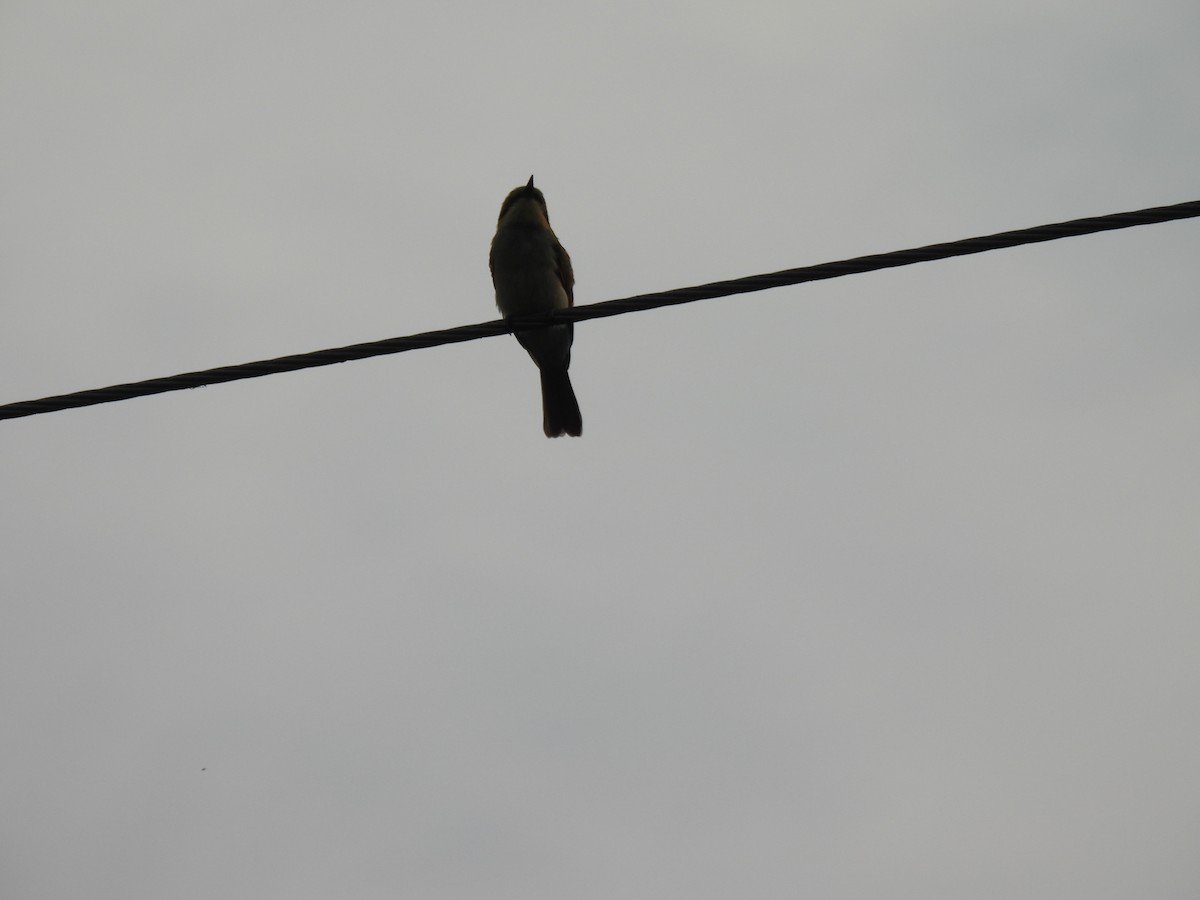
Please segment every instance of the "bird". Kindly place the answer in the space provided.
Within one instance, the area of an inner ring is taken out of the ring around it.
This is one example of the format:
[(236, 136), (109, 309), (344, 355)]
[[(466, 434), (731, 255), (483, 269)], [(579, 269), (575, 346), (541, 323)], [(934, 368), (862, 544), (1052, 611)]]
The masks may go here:
[[(495, 235), (490, 246), (489, 261), (497, 307), (505, 317), (545, 313), (573, 306), (574, 276), (570, 257), (550, 226), (545, 198), (531, 176), (527, 184), (512, 190), (502, 202)], [(543, 412), (543, 430), (547, 438), (582, 435), (581, 413), (568, 373), (573, 336), (573, 323), (567, 322), (537, 329), (516, 331), (514, 335), (536, 364), (540, 372)]]

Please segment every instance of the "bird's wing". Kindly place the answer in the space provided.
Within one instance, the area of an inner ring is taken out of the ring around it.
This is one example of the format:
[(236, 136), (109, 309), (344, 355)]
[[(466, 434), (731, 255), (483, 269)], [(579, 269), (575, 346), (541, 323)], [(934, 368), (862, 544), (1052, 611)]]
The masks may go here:
[(568, 306), (573, 306), (574, 302), (573, 293), (574, 278), (572, 265), (568, 252), (556, 239), (555, 244), (555, 258), (557, 274), (566, 292), (568, 300)]

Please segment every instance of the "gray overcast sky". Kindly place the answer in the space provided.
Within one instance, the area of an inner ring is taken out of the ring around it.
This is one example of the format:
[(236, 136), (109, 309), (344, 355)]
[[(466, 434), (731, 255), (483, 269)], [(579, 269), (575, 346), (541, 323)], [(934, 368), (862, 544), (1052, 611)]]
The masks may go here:
[[(579, 325), (572, 371), (586, 425), (582, 440), (543, 438), (534, 366), (510, 337), (1, 423), (0, 892), (7, 898), (521, 898), (1064, 898), (1195, 897), (1200, 889), (1200, 363), (1196, 265), (1200, 222), (1134, 229)], [(502, 197), (534, 172), (576, 269), (580, 303), (1072, 218), (1200, 199), (1200, 8), (1195, 1), (970, 3), (386, 3), (2, 0), (0, 21), (0, 403), (493, 318), (486, 252)]]

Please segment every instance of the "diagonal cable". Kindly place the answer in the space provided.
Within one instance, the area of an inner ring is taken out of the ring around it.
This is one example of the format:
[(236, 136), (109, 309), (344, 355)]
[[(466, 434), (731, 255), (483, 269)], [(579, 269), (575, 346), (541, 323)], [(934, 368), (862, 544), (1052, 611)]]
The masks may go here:
[(1200, 216), (1200, 200), (1184, 203), (1080, 219), (780, 271), (618, 299), (556, 311), (551, 314), (510, 318), (323, 350), (157, 378), (137, 382), (0, 405), (0, 419), (10, 419), (326, 365), (489, 337), (563, 321), (581, 321), (833, 278), (1070, 237)]

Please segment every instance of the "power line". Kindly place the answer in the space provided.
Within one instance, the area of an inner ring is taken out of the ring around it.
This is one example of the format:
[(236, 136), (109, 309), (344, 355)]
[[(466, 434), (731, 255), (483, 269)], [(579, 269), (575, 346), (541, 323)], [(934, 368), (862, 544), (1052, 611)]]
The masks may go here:
[(1200, 200), (1184, 203), (1080, 219), (758, 275), (601, 302), (540, 315), (518, 317), (246, 363), (2, 405), (0, 419), (10, 419), (326, 365), (489, 337), (558, 322), (586, 320), (833, 278), (1075, 236), (1200, 216)]

